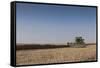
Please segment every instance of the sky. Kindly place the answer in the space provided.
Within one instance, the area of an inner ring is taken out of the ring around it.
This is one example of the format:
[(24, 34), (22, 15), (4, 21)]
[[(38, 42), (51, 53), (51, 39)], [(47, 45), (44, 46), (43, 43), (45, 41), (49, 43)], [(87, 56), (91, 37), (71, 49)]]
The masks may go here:
[(85, 40), (86, 43), (96, 42), (96, 8), (94, 7), (87, 7), (71, 6), (67, 6), (51, 5), (35, 4), (21, 3), (17, 3), (16, 6), (16, 39), (17, 43), (26, 43), (30, 44), (34, 43), (43, 44), (66, 44), (68, 42), (74, 42), (75, 37), (80, 36), (82, 36)]

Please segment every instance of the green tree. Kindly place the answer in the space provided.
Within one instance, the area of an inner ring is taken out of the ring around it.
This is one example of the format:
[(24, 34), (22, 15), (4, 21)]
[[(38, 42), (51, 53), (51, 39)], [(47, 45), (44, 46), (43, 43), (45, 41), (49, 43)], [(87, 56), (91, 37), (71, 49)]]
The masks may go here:
[(81, 37), (75, 37), (75, 43), (78, 44), (84, 44), (84, 39)]

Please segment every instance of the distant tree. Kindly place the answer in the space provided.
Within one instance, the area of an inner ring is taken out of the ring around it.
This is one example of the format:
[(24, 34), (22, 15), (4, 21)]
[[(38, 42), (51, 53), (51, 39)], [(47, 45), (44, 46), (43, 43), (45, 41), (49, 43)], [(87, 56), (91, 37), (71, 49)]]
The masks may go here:
[(84, 39), (81, 37), (75, 37), (75, 43), (78, 44), (84, 44)]
[(68, 41), (67, 44), (68, 48), (70, 45), (70, 43)]

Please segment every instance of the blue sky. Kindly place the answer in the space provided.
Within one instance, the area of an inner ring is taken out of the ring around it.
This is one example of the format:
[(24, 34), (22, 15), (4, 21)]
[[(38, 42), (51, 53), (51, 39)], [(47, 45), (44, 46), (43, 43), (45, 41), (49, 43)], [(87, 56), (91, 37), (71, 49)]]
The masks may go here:
[(68, 42), (73, 42), (75, 37), (78, 36), (82, 36), (85, 40), (85, 42), (96, 42), (96, 8), (92, 7), (84, 7), (68, 6), (63, 6), (51, 5), (35, 4), (21, 3), (17, 3), (16, 6), (16, 26), (17, 36), (16, 34), (17, 43), (32, 43), (47, 44), (47, 43), (54, 44), (66, 44)]

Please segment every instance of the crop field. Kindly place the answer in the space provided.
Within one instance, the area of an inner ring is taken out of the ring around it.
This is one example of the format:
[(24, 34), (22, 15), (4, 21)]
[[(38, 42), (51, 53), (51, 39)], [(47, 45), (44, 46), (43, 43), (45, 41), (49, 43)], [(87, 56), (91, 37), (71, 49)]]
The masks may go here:
[(79, 48), (65, 47), (54, 48), (40, 49), (33, 49), (35, 48), (31, 49), (23, 49), (21, 50), (17, 49), (16, 52), (16, 64), (19, 65), (24, 65), (28, 64), (26, 65), (31, 64), (41, 64), (56, 63), (60, 63), (69, 62), (73, 62), (88, 61), (96, 61), (96, 45), (88, 45), (88, 46), (83, 48)]

